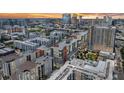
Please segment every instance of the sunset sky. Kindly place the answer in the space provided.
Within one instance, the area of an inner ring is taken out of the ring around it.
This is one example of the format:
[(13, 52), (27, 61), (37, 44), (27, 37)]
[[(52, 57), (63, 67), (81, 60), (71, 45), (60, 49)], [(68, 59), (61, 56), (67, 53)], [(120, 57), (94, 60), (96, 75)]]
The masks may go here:
[[(0, 18), (61, 18), (62, 16), (62, 14), (58, 13), (0, 13)], [(114, 18), (124, 18), (124, 13), (78, 13), (76, 14), (81, 15), (85, 18), (91, 18), (102, 17), (106, 15), (111, 16)]]

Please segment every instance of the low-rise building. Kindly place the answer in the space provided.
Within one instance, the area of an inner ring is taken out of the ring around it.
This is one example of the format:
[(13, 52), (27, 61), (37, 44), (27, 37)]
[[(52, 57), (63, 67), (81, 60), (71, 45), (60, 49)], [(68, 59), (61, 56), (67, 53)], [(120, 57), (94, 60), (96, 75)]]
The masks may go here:
[(25, 62), (19, 66), (15, 73), (12, 74), (11, 77), (12, 80), (37, 80), (38, 78), (38, 73), (37, 64), (33, 62), (28, 61), (26, 62)]
[[(38, 48), (37, 47), (36, 51), (19, 52), (19, 51), (8, 48), (4, 48), (0, 49), (1, 53), (0, 51), (0, 57), (2, 60), (2, 75), (8, 79), (17, 79), (21, 80), (26, 79), (27, 81), (27, 79), (31, 80), (40, 79), (45, 79), (50, 76), (51, 72), (52, 74), (53, 66), (53, 60), (51, 56), (50, 58), (51, 52), (52, 51), (48, 48), (44, 48), (46, 47), (42, 46)], [(43, 65), (43, 69), (42, 67)], [(39, 71), (41, 72), (38, 72)], [(39, 74), (40, 73), (42, 74)]]
[(77, 40), (77, 44), (78, 48), (87, 49), (88, 47), (88, 31), (78, 31), (76, 32), (75, 32), (71, 35), (74, 36), (75, 36)]
[(53, 45), (57, 43), (58, 43), (64, 39), (66, 33), (65, 33), (62, 31), (52, 31), (50, 34), (50, 38), (51, 42)]
[(15, 39), (14, 44), (15, 48), (22, 49), (24, 51), (32, 50), (32, 51), (36, 49), (38, 46), (38, 44), (36, 43), (29, 42), (16, 40)]
[(53, 62), (52, 57), (48, 56), (43, 56), (36, 58), (36, 61), (32, 62), (34, 61), (26, 61), (22, 63), (19, 65), (18, 66), (16, 69), (16, 71), (11, 74), (10, 79), (15, 80), (35, 80), (48, 79), (46, 78), (50, 77), (51, 74), (53, 69)]
[(78, 51), (77, 44), (77, 39), (72, 39), (74, 40), (68, 39), (63, 41), (59, 43), (57, 44), (59, 45), (57, 45), (53, 47), (52, 46), (53, 52), (53, 56), (56, 63), (59, 64), (57, 63), (61, 64), (65, 63), (67, 60), (68, 59), (73, 58), (71, 57), (75, 56), (76, 52)]
[[(1, 50), (0, 48), (1, 53), (0, 51), (0, 58), (1, 58), (3, 62), (2, 61), (3, 71), (3, 75), (6, 76), (11, 76), (12, 73), (15, 72), (16, 66), (15, 67), (16, 61), (17, 59), (19, 62), (19, 59), (21, 56), (17, 54), (16, 54), (15, 50), (8, 48), (2, 48)], [(23, 61), (22, 60), (22, 62), (23, 62)]]
[(114, 59), (115, 57), (115, 53), (108, 52), (100, 51), (99, 54), (99, 56), (103, 57), (107, 59)]
[(24, 41), (15, 40), (14, 43), (15, 47), (21, 49), (25, 51), (32, 50), (33, 51), (37, 49), (35, 48), (41, 47), (39, 46), (43, 45), (47, 47), (48, 47), (52, 44), (51, 43), (50, 39), (38, 37), (36, 38), (35, 38)]
[(53, 61), (52, 57), (48, 56), (44, 56), (37, 58), (35, 62), (38, 66), (37, 70), (38, 68), (38, 79), (48, 79), (46, 78), (50, 77), (51, 74), (53, 69)]

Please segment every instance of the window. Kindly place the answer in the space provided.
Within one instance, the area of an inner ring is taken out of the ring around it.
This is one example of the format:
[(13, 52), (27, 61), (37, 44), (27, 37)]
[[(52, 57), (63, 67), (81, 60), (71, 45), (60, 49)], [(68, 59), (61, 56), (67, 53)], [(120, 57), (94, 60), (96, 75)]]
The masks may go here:
[(60, 57), (62, 57), (62, 53), (60, 51), (59, 56)]
[(27, 57), (27, 61), (31, 61), (31, 55), (28, 55)]
[(25, 80), (30, 80), (31, 79), (30, 76), (30, 72), (27, 70), (25, 70), (23, 74), (24, 75), (23, 78)]
[(38, 77), (39, 81), (41, 77), (40, 68), (41, 67), (38, 67)]
[(67, 78), (67, 80), (71, 80), (71, 73)]
[(0, 70), (2, 67), (2, 60), (0, 60)]
[(9, 75), (11, 75), (11, 66), (9, 62), (8, 65)]
[(45, 72), (45, 70), (44, 65), (41, 65), (41, 68), (42, 78), (44, 78)]
[(26, 74), (26, 79), (29, 80), (30, 80), (30, 72), (25, 72)]
[(38, 53), (36, 51), (36, 58), (38, 58)]

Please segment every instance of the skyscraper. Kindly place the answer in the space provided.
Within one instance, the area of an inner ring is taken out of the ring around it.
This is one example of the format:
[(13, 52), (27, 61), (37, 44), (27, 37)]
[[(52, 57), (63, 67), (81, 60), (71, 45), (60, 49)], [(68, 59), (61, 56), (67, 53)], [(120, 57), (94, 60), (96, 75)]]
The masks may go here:
[(71, 14), (65, 13), (64, 12), (62, 20), (64, 24), (70, 24), (71, 22)]
[(77, 24), (78, 23), (77, 14), (72, 14), (71, 23), (72, 24)]
[(106, 16), (103, 17), (104, 24), (109, 26), (112, 25), (112, 17)]
[(83, 20), (82, 22), (82, 16), (79, 16), (79, 24), (82, 24)]
[(93, 27), (92, 27), (90, 32), (89, 33), (90, 36), (88, 37), (90, 38), (89, 41), (89, 48), (95, 50), (101, 50), (107, 52), (113, 52), (114, 46), (114, 42), (115, 38), (114, 37), (116, 28), (115, 27), (111, 27), (105, 26), (107, 27), (103, 26), (95, 26)]

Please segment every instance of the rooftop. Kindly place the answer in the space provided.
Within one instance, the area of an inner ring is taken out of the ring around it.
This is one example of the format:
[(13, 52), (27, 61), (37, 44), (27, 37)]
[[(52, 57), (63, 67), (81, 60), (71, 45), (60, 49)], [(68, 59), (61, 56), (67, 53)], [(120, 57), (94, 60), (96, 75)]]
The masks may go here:
[(105, 26), (94, 26), (97, 28), (109, 29), (110, 28), (115, 29), (117, 27), (111, 26), (113, 27)]
[(77, 31), (79, 32), (75, 32), (74, 35), (76, 34), (77, 35), (85, 35), (89, 32), (87, 31)]
[(112, 60), (100, 61), (96, 62), (92, 61), (90, 62), (86, 60), (76, 59), (71, 60), (73, 61), (68, 61), (60, 68), (61, 69), (57, 71), (59, 72), (57, 72), (52, 76), (50, 78), (51, 80), (62, 79), (67, 79), (64, 77), (66, 77), (70, 74), (68, 73), (72, 73), (73, 69), (74, 70), (84, 73), (91, 75), (93, 75), (99, 79), (102, 78), (102, 80), (105, 76), (106, 78), (107, 79), (112, 80), (112, 72), (114, 68), (114, 62)]
[(13, 54), (9, 54), (5, 56), (1, 56), (1, 59), (5, 62), (11, 62), (21, 57), (15, 53), (11, 53)]
[(39, 63), (50, 62), (52, 61), (52, 57), (48, 56), (44, 56), (37, 58), (36, 63)]
[(69, 43), (66, 43), (66, 40), (63, 40), (63, 41), (59, 43), (59, 49), (62, 49), (66, 46), (68, 46), (73, 43), (77, 41), (77, 39), (72, 39), (72, 41), (71, 39)]
[(36, 63), (28, 61), (26, 62), (25, 62), (19, 66), (19, 70), (22, 71), (29, 70), (29, 71), (34, 68), (36, 67)]
[(35, 37), (37, 38), (33, 38), (26, 41), (31, 42), (36, 40), (43, 41), (49, 41), (49, 39), (48, 38), (40, 37)]
[(36, 46), (38, 44), (26, 41), (22, 41), (16, 40), (13, 42), (16, 42), (24, 44), (31, 46)]
[(49, 50), (49, 48), (43, 45), (37, 48), (38, 49), (45, 50)]

